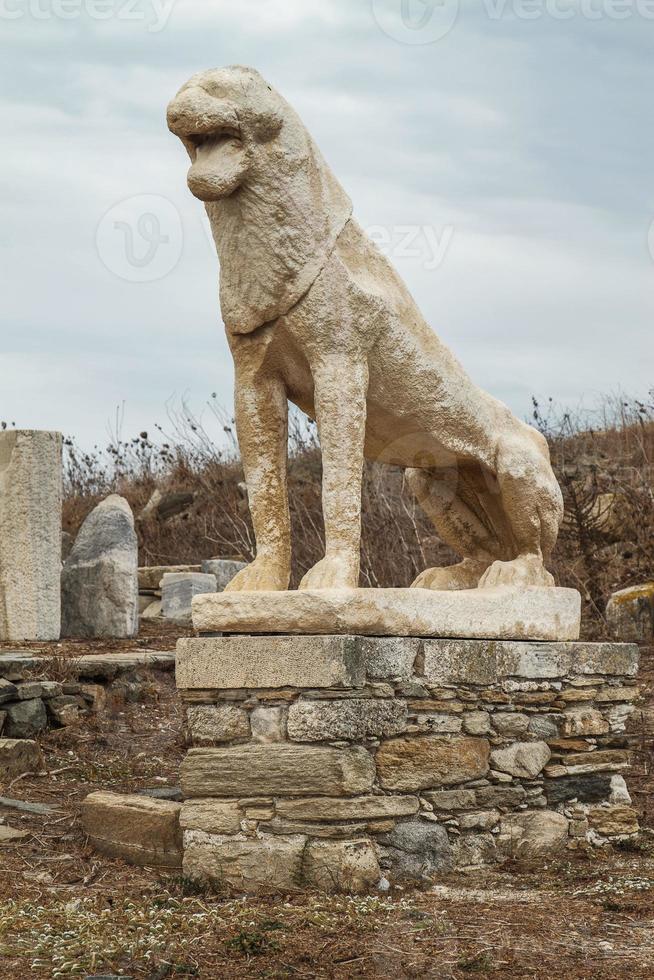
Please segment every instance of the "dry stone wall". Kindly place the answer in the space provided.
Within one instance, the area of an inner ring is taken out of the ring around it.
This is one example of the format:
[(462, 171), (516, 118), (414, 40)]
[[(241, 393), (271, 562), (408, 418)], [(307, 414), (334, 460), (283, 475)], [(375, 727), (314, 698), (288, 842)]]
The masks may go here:
[(434, 640), (340, 636), (224, 636), (180, 640), (177, 653), (177, 684), (186, 706), (187, 753), (181, 772), (185, 875), (214, 885), (256, 892), (311, 886), (346, 891), (361, 891), (383, 881), (420, 880), (453, 868), (483, 865), (516, 855), (533, 857), (628, 837), (639, 830), (624, 778), (629, 762), (626, 723), (636, 698), (637, 647), (625, 644), (552, 643)]

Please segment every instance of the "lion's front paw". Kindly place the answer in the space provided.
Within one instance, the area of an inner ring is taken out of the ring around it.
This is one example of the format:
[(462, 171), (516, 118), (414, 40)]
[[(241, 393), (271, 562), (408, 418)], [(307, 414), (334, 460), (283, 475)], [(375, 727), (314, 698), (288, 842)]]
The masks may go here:
[(288, 587), (290, 576), (290, 569), (286, 563), (276, 561), (260, 556), (239, 572), (228, 584), (225, 588), (224, 592), (241, 591), (285, 591)]
[(495, 561), (482, 577), (479, 583), (479, 588), (489, 588), (501, 586), (524, 588), (531, 586), (550, 587), (555, 585), (553, 576), (546, 570), (540, 557), (536, 555), (525, 555), (510, 561)]
[(359, 572), (357, 562), (344, 555), (332, 555), (324, 558), (306, 573), (299, 586), (300, 590), (331, 589), (357, 589)]

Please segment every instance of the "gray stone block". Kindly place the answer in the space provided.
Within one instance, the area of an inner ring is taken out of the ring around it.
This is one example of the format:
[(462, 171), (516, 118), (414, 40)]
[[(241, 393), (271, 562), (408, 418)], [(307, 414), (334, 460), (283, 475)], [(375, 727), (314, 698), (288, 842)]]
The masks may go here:
[(216, 592), (216, 580), (214, 575), (191, 572), (184, 572), (180, 573), (167, 573), (162, 576), (162, 614), (164, 618), (177, 621), (190, 621), (192, 610), (192, 601), (194, 596), (203, 594)]
[(408, 680), (413, 676), (415, 662), (422, 645), (422, 641), (414, 638), (404, 637), (362, 637), (360, 641), (361, 654), (365, 665), (368, 678), (381, 680), (394, 679)]
[(521, 680), (550, 680), (577, 675), (598, 674), (634, 676), (638, 668), (638, 648), (629, 644), (573, 642), (556, 642), (428, 639), (424, 641), (424, 673), (428, 683), (443, 685), (490, 685), (512, 677)]
[(182, 763), (181, 772), (181, 785), (185, 797), (201, 797), (258, 796), (280, 794), (286, 796), (309, 795), (345, 796), (372, 792), (375, 770), (373, 758), (365, 749), (358, 747), (339, 749), (330, 747), (281, 744), (266, 745), (247, 743), (224, 748), (204, 749), (191, 749)]
[(289, 709), (287, 727), (289, 738), (295, 741), (359, 740), (364, 738), (389, 736), (401, 733), (407, 725), (407, 703), (398, 699), (377, 700), (369, 698), (326, 701), (296, 701)]
[(6, 715), (3, 733), (8, 739), (30, 739), (42, 732), (47, 726), (47, 713), (43, 700), (37, 699), (8, 703), (3, 706)]
[(391, 860), (395, 873), (400, 877), (420, 880), (436, 873), (450, 871), (453, 866), (453, 855), (447, 832), (444, 827), (437, 824), (413, 820), (398, 824), (390, 834), (380, 837), (380, 842), (383, 846), (382, 854)]
[(135, 636), (138, 630), (138, 545), (132, 512), (127, 501), (118, 495), (111, 495), (97, 506), (87, 517), (80, 530), (72, 550), (62, 569), (62, 635), (72, 637), (123, 638)]
[(366, 680), (360, 644), (355, 637), (339, 636), (228, 636), (220, 637), (185, 638), (178, 641), (176, 677), (179, 690), (225, 690), (242, 688), (257, 689), (292, 687), (301, 689), (338, 688), (361, 688)]
[(0, 431), (0, 641), (55, 640), (59, 638), (61, 609), (60, 596), (62, 473), (62, 436), (53, 432), (22, 430)]
[(214, 575), (216, 580), (216, 592), (222, 592), (240, 570), (246, 567), (246, 563), (238, 561), (223, 559), (210, 559), (202, 562), (201, 569), (203, 573)]

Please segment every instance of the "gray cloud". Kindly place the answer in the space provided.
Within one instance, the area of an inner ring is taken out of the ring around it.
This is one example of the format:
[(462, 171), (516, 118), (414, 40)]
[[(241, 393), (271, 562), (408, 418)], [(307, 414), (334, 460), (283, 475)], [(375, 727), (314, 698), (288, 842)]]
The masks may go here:
[[(192, 71), (221, 64), (254, 64), (295, 104), (355, 203), (356, 214), (365, 226), (384, 226), (396, 241), (399, 226), (429, 227), (438, 239), (452, 229), (443, 262), (431, 269), (425, 247), (413, 257), (391, 254), (431, 322), (478, 381), (524, 416), (532, 393), (574, 405), (618, 388), (641, 395), (651, 384), (654, 263), (648, 249), (648, 230), (654, 214), (651, 174), (654, 134), (648, 123), (654, 69), (650, 56), (654, 19), (590, 20), (578, 12), (566, 22), (545, 14), (533, 22), (514, 15), (515, 4), (507, 4), (499, 20), (488, 16), (489, 2), (461, 4), (457, 21), (445, 38), (425, 46), (400, 44), (379, 30), (368, 0), (239, 0), (177, 0), (160, 31), (149, 0), (135, 6), (144, 19), (94, 20), (86, 14), (67, 20), (31, 17), (29, 0), (6, 0), (0, 8), (24, 11), (18, 19), (0, 18), (4, 38), (0, 119), (5, 137), (0, 229), (3, 293), (0, 417), (26, 426), (59, 428), (89, 444), (103, 440), (116, 405), (125, 402), (125, 429), (130, 433), (164, 419), (167, 399), (185, 394), (198, 409), (213, 390), (229, 406), (233, 374), (217, 305), (217, 262), (204, 227), (201, 206), (185, 190), (185, 153), (165, 128), (165, 104)], [(134, 195), (156, 195), (173, 204), (182, 226), (166, 246), (180, 253), (172, 272), (153, 282), (125, 281), (98, 256), (96, 233), (104, 213)]]

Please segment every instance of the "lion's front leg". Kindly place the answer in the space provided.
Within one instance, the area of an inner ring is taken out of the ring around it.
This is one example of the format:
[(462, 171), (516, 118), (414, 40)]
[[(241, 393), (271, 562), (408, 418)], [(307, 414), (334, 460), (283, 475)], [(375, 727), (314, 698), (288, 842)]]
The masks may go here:
[(248, 491), (249, 502), (257, 545), (257, 555), (254, 561), (236, 575), (224, 591), (241, 591), (284, 590), (288, 588), (291, 566), (290, 523), (287, 490), (287, 463), (288, 407), (286, 391), (280, 378), (261, 369), (251, 373), (237, 365), (235, 405), (237, 432)]
[(361, 488), (366, 419), (366, 401), (368, 382), (368, 370), (366, 360), (354, 361), (349, 357), (334, 354), (323, 358), (313, 369), (315, 408), (322, 453), (322, 497), (326, 548), (325, 557), (306, 573), (300, 584), (300, 589), (358, 588), (360, 567), (361, 505)]

